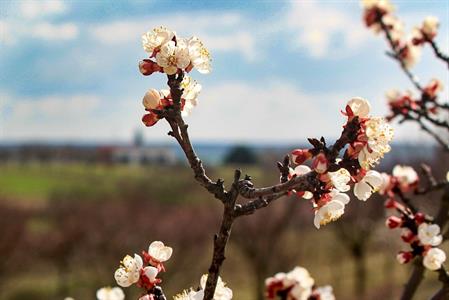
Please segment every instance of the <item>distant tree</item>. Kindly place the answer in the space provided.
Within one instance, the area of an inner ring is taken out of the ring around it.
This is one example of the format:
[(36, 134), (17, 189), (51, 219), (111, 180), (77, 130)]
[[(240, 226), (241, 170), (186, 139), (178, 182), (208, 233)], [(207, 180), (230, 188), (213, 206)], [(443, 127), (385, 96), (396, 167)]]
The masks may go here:
[(226, 155), (224, 159), (224, 163), (227, 164), (255, 164), (259, 161), (257, 155), (252, 148), (242, 145), (234, 145), (229, 151)]

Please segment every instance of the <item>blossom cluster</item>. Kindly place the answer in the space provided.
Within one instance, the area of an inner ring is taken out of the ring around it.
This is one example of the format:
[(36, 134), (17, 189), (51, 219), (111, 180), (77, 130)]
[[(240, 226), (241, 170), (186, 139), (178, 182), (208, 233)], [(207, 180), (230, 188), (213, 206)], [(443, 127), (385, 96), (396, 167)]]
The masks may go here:
[[(193, 289), (185, 290), (181, 293), (175, 296), (173, 300), (202, 300), (204, 296), (204, 291), (206, 284), (208, 275), (204, 274), (200, 280), (200, 284), (199, 288), (195, 290)], [(233, 296), (232, 290), (222, 281), (221, 277), (218, 277), (218, 279), (214, 295), (213, 300), (231, 300)]]
[(439, 112), (437, 100), (438, 95), (443, 89), (443, 85), (441, 81), (437, 79), (432, 79), (427, 85), (423, 87), (423, 91), (421, 97), (416, 97), (409, 91), (401, 93), (401, 92), (395, 89), (387, 92), (386, 96), (390, 110), (390, 114), (386, 119), (391, 120), (398, 116), (402, 116), (406, 117), (411, 114), (414, 113), (424, 114), (428, 116), (436, 115)]
[(279, 299), (296, 300), (336, 300), (331, 286), (325, 286), (319, 287), (315, 286), (315, 281), (306, 269), (301, 267), (295, 267), (292, 271), (285, 273), (281, 272), (276, 274), (272, 277), (266, 279), (265, 283), (266, 289), (266, 295), (267, 299), (275, 299), (279, 296)]
[(406, 68), (412, 68), (420, 58), (421, 48), (425, 43), (431, 43), (438, 33), (439, 23), (437, 17), (429, 16), (425, 18), (420, 26), (414, 27), (411, 34), (407, 36), (404, 32), (404, 27), (402, 22), (397, 17), (393, 15), (394, 8), (389, 0), (362, 0), (362, 5), (364, 10), (364, 14), (363, 18), (366, 26), (371, 29), (376, 33), (383, 31), (388, 35), (393, 47), (399, 58), (403, 63)]
[[(307, 191), (295, 192), (300, 196), (306, 199), (311, 199), (315, 212), (314, 224), (317, 228), (337, 219), (343, 215), (345, 206), (350, 201), (350, 197), (346, 194), (350, 189), (350, 184), (354, 184), (353, 193), (360, 201), (366, 201), (373, 193), (379, 189), (383, 181), (379, 173), (371, 169), (391, 149), (389, 145), (393, 137), (393, 129), (383, 118), (370, 116), (370, 105), (367, 100), (360, 98), (353, 98), (347, 104), (344, 114), (347, 118), (347, 123), (343, 126), (347, 145), (342, 159), (337, 157), (341, 149), (337, 149), (337, 153), (331, 148), (326, 147), (324, 141), (310, 140), (314, 148), (310, 149), (297, 149), (292, 151), (292, 162), (298, 166), (290, 170), (290, 177), (301, 176), (313, 170), (317, 173), (320, 184), (314, 191)], [(311, 167), (302, 164), (311, 159)]]
[(385, 204), (386, 208), (395, 210), (400, 214), (388, 217), (386, 221), (386, 226), (391, 229), (402, 228), (401, 238), (403, 242), (409, 245), (412, 250), (404, 251), (400, 251), (397, 256), (397, 260), (403, 264), (410, 262), (414, 258), (418, 256), (423, 256), (423, 265), (430, 270), (437, 270), (441, 268), (443, 263), (446, 259), (446, 252), (436, 247), (441, 244), (443, 239), (441, 234), (439, 225), (435, 224), (421, 212), (415, 210), (409, 207), (406, 203), (402, 204), (396, 198), (404, 200), (404, 194), (415, 191), (418, 187), (419, 177), (413, 167), (396, 165), (391, 175), (384, 173), (382, 174), (384, 181), (381, 188), (380, 193), (387, 197)]
[(114, 276), (118, 285), (122, 287), (128, 287), (134, 284), (142, 288), (146, 291), (146, 294), (140, 298), (142, 300), (151, 299), (153, 289), (163, 281), (157, 277), (159, 273), (165, 271), (165, 268), (163, 263), (170, 259), (172, 252), (172, 248), (164, 245), (164, 243), (159, 241), (155, 241), (150, 244), (148, 251), (142, 251), (142, 256), (134, 253), (134, 256), (126, 255), (122, 261), (120, 267), (115, 272)]
[[(180, 109), (183, 115), (189, 115), (192, 109), (198, 102), (197, 98), (202, 86), (185, 74), (196, 68), (200, 73), (206, 74), (211, 71), (211, 60), (209, 52), (200, 39), (194, 36), (188, 39), (177, 36), (175, 32), (164, 27), (158, 27), (142, 35), (142, 42), (144, 50), (151, 56), (147, 59), (142, 60), (139, 64), (139, 68), (141, 73), (146, 76), (159, 72), (169, 75), (181, 74), (184, 76), (181, 85), (183, 91), (181, 98)], [(143, 116), (142, 121), (146, 126), (152, 126), (157, 123), (160, 117), (156, 112), (166, 109), (173, 108), (175, 104), (169, 90), (160, 90), (150, 89), (145, 95), (143, 99), (143, 105), (148, 113)]]

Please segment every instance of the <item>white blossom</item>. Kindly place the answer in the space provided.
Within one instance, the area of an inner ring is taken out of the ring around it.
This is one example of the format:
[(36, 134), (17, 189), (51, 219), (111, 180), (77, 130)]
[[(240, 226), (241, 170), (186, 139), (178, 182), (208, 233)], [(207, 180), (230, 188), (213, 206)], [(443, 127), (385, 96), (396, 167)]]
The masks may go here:
[(338, 171), (332, 172), (328, 172), (329, 177), (332, 183), (333, 187), (341, 192), (345, 192), (349, 190), (350, 188), (349, 184), (347, 183), (351, 180), (351, 176), (348, 170), (344, 168), (340, 168)]
[(336, 299), (334, 293), (333, 294), (333, 289), (330, 285), (326, 285), (326, 286), (319, 287), (315, 289), (314, 294), (320, 295), (319, 296), (319, 300), (334, 300)]
[(140, 276), (140, 271), (143, 266), (143, 260), (139, 255), (135, 254), (134, 257), (128, 255), (124, 257), (123, 261), (121, 262), (121, 266), (117, 269), (114, 275), (118, 285), (122, 287), (128, 287), (138, 281)]
[(96, 291), (96, 296), (98, 300), (123, 300), (125, 299), (125, 295), (122, 289), (118, 287), (110, 288), (112, 287), (104, 287)]
[(142, 44), (145, 51), (151, 55), (152, 55), (154, 51), (159, 49), (162, 45), (170, 41), (174, 38), (175, 34), (176, 33), (166, 28), (161, 26), (161, 27), (154, 28), (154, 29), (142, 35)]
[(383, 178), (381, 174), (376, 171), (371, 170), (366, 173), (366, 174), (361, 180), (354, 185), (354, 195), (360, 200), (365, 201), (375, 192), (382, 186), (383, 182)]
[[(228, 300), (232, 299), (233, 295), (233, 294), (232, 290), (228, 287), (226, 285), (222, 280), (220, 276), (218, 278), (213, 300)], [(201, 278), (200, 283), (201, 290), (204, 290), (206, 285), (207, 279), (208, 274), (204, 274)]]
[(405, 186), (410, 185), (417, 182), (419, 178), (417, 173), (416, 172), (412, 167), (408, 166), (406, 166), (396, 165), (393, 169), (392, 174), (393, 176), (397, 178), (397, 179), (400, 184)]
[(330, 197), (331, 197), (330, 201), (315, 211), (314, 223), (315, 227), (319, 229), (320, 227), (338, 219), (344, 214), (344, 210), (345, 206), (350, 200), (349, 196), (343, 193), (339, 193), (338, 191), (332, 191)]
[(314, 284), (314, 280), (306, 269), (301, 267), (295, 267), (293, 270), (287, 273), (281, 272), (276, 274), (272, 277), (266, 279), (265, 282), (266, 287), (269, 288), (273, 283), (276, 287), (279, 284), (281, 284), (280, 290), (288, 290), (288, 299), (303, 300), (307, 300), (312, 293), (312, 288)]
[(210, 73), (211, 69), (211, 57), (209, 51), (205, 47), (200, 39), (196, 37), (193, 37), (188, 40), (188, 50), (192, 64), (199, 72), (205, 74)]
[(358, 160), (363, 169), (368, 169), (379, 161), (383, 157), (385, 153), (388, 153), (391, 149), (390, 143), (393, 137), (394, 132), (392, 127), (382, 118), (376, 117), (369, 119), (365, 124), (366, 128), (365, 133), (368, 140), (367, 144), (360, 152), (358, 156)]
[(164, 262), (170, 259), (170, 258), (172, 254), (173, 250), (171, 247), (165, 246), (163, 242), (159, 241), (155, 241), (150, 244), (148, 251), (148, 254), (154, 259), (159, 262)]
[(388, 174), (384, 172), (382, 174), (381, 172), (382, 182), (382, 183), (379, 188), (379, 192), (382, 196), (383, 195), (386, 193), (390, 186), (391, 180), (391, 176)]
[(428, 250), (423, 259), (423, 265), (428, 269), (434, 271), (440, 269), (443, 263), (446, 259), (446, 255), (444, 251), (438, 248), (432, 248)]
[(183, 92), (182, 97), (185, 101), (185, 103), (182, 111), (182, 115), (184, 116), (188, 116), (191, 112), (194, 107), (197, 106), (198, 102), (197, 98), (202, 88), (202, 86), (190, 77), (188, 76), (184, 76), (183, 80), (181, 83), (181, 87), (183, 88)]
[(420, 241), (423, 245), (427, 245), (436, 246), (440, 245), (442, 241), (442, 236), (440, 233), (440, 229), (439, 225), (435, 224), (431, 224), (423, 223), (419, 225), (418, 230), (418, 237)]
[(361, 118), (367, 118), (371, 109), (370, 103), (366, 100), (362, 98), (358, 97), (357, 97), (350, 99), (347, 104), (351, 109), (355, 116), (357, 116)]
[(150, 282), (154, 282), (156, 280), (156, 276), (158, 275), (159, 270), (156, 268), (152, 266), (148, 266), (143, 269), (143, 274), (147, 277)]
[[(310, 167), (309, 167), (305, 165), (299, 165), (292, 169), (290, 168), (289, 172), (291, 176), (295, 175), (297, 176), (301, 176), (306, 174), (310, 172), (311, 171)], [(304, 191), (304, 193), (302, 197), (305, 199), (310, 199), (314, 196), (313, 195), (310, 191)]]
[(162, 45), (159, 52), (156, 55), (156, 60), (157, 64), (163, 68), (164, 72), (168, 75), (172, 75), (176, 73), (178, 69), (184, 69), (190, 64), (189, 51), (186, 44), (184, 40), (178, 39), (176, 43), (174, 41), (170, 41)]

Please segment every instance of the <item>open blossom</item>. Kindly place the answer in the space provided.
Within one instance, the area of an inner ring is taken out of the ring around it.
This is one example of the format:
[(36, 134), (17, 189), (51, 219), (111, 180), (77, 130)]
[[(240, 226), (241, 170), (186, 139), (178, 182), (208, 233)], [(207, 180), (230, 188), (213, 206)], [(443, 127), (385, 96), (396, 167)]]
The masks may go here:
[(349, 196), (343, 193), (339, 193), (339, 192), (335, 190), (328, 194), (329, 200), (327, 203), (320, 207), (315, 211), (314, 223), (315, 227), (319, 229), (320, 227), (338, 219), (344, 214), (344, 210), (345, 206), (350, 200)]
[(430, 248), (425, 254), (423, 260), (423, 265), (428, 269), (434, 271), (440, 269), (442, 265), (446, 259), (446, 255), (444, 251), (438, 248)]
[[(196, 291), (192, 290), (186, 290), (179, 294), (174, 297), (174, 300), (202, 300), (204, 296), (204, 290), (206, 285), (207, 279), (207, 274), (205, 274), (201, 277), (200, 284), (200, 289)], [(213, 300), (231, 300), (233, 296), (232, 290), (222, 281), (221, 277), (218, 277), (217, 283), (214, 295)]]
[(295, 267), (293, 270), (287, 273), (278, 273), (273, 277), (267, 278), (265, 281), (267, 297), (269, 299), (274, 299), (277, 295), (278, 292), (282, 292), (287, 291), (288, 293), (287, 299), (303, 300), (307, 300), (312, 293), (312, 288), (314, 284), (314, 280), (306, 269), (301, 267)]
[(431, 224), (423, 223), (419, 225), (418, 230), (418, 237), (420, 241), (423, 245), (427, 245), (436, 246), (440, 245), (442, 241), (442, 236), (440, 233), (440, 229), (439, 225), (435, 224)]
[(120, 267), (116, 271), (114, 275), (118, 285), (122, 287), (128, 287), (135, 283), (139, 282), (140, 272), (143, 266), (143, 260), (139, 255), (135, 254), (134, 257), (127, 255), (123, 260)]
[(125, 295), (122, 289), (118, 287), (110, 288), (112, 287), (103, 287), (97, 291), (96, 296), (98, 300), (123, 300), (125, 299)]
[(334, 300), (336, 299), (334, 293), (333, 294), (333, 289), (331, 286), (327, 285), (325, 286), (319, 287), (314, 290), (312, 296), (313, 296), (317, 297), (313, 299), (326, 300)]
[[(310, 167), (309, 167), (305, 165), (299, 165), (292, 169), (290, 168), (289, 172), (289, 176), (290, 178), (294, 176), (301, 176), (306, 174), (310, 172), (311, 171)], [(302, 192), (297, 192), (298, 196), (302, 196), (305, 199), (310, 199), (314, 196), (313, 195), (310, 191), (300, 191)], [(295, 192), (297, 191), (292, 190)]]
[(200, 39), (196, 37), (193, 37), (188, 40), (188, 49), (192, 65), (201, 73), (205, 74), (210, 73), (211, 69), (211, 57), (209, 52)]
[(161, 27), (154, 28), (154, 29), (142, 35), (142, 44), (145, 51), (151, 55), (153, 55), (154, 51), (157, 51), (164, 44), (170, 41), (172, 41), (176, 33), (166, 28), (161, 26)]
[(418, 175), (415, 170), (411, 167), (410, 166), (406, 166), (396, 165), (393, 169), (392, 175), (395, 177), (399, 185), (400, 189), (404, 192), (406, 192), (410, 190), (413, 186), (417, 184), (419, 179)]
[(177, 73), (178, 69), (185, 69), (190, 63), (189, 51), (186, 44), (184, 40), (178, 39), (176, 43), (174, 41), (170, 41), (162, 45), (159, 52), (156, 55), (156, 60), (157, 64), (163, 68), (164, 72), (168, 75), (172, 75)]
[(355, 97), (348, 101), (347, 105), (351, 110), (354, 116), (358, 116), (360, 118), (367, 118), (369, 115), (371, 108), (370, 103), (365, 99), (359, 97)]
[(375, 171), (371, 170), (366, 173), (366, 174), (361, 180), (354, 185), (354, 194), (359, 200), (366, 201), (372, 194), (372, 193), (377, 191), (381, 187), (383, 183), (383, 179), (381, 174)]
[(150, 244), (148, 251), (148, 253), (151, 257), (151, 258), (157, 262), (164, 262), (170, 259), (170, 258), (172, 254), (173, 250), (171, 247), (165, 246), (163, 242), (159, 241), (155, 241)]
[(348, 170), (344, 168), (340, 168), (338, 171), (332, 172), (328, 172), (329, 177), (332, 183), (333, 187), (341, 192), (345, 192), (349, 190), (351, 188), (348, 184), (351, 179), (351, 176)]
[(388, 153), (391, 149), (390, 143), (393, 137), (393, 128), (382, 118), (374, 117), (376, 118), (371, 118), (367, 121), (365, 123), (366, 128), (365, 133), (367, 139), (367, 143), (365, 147), (360, 151), (358, 155), (358, 159), (360, 164), (364, 169), (368, 169), (379, 161), (383, 157), (385, 153)]
[(380, 18), (391, 13), (394, 8), (391, 4), (389, 0), (362, 0), (361, 4), (364, 9), (364, 21), (367, 27), (372, 28), (376, 33), (380, 31)]
[(191, 112), (194, 107), (197, 106), (198, 102), (197, 98), (202, 88), (202, 86), (190, 77), (188, 76), (184, 76), (182, 83), (181, 81), (181, 86), (183, 89), (183, 93), (181, 98), (184, 100), (184, 105), (182, 109), (182, 115), (184, 116), (188, 116)]

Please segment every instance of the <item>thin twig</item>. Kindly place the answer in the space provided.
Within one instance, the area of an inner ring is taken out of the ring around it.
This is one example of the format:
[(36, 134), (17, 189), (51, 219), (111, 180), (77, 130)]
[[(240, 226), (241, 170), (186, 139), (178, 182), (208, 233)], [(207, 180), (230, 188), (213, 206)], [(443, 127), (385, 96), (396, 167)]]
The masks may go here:
[(431, 39), (428, 41), (432, 48), (437, 58), (438, 58), (447, 64), (447, 65), (449, 69), (449, 56), (443, 53), (439, 48), (433, 39)]

